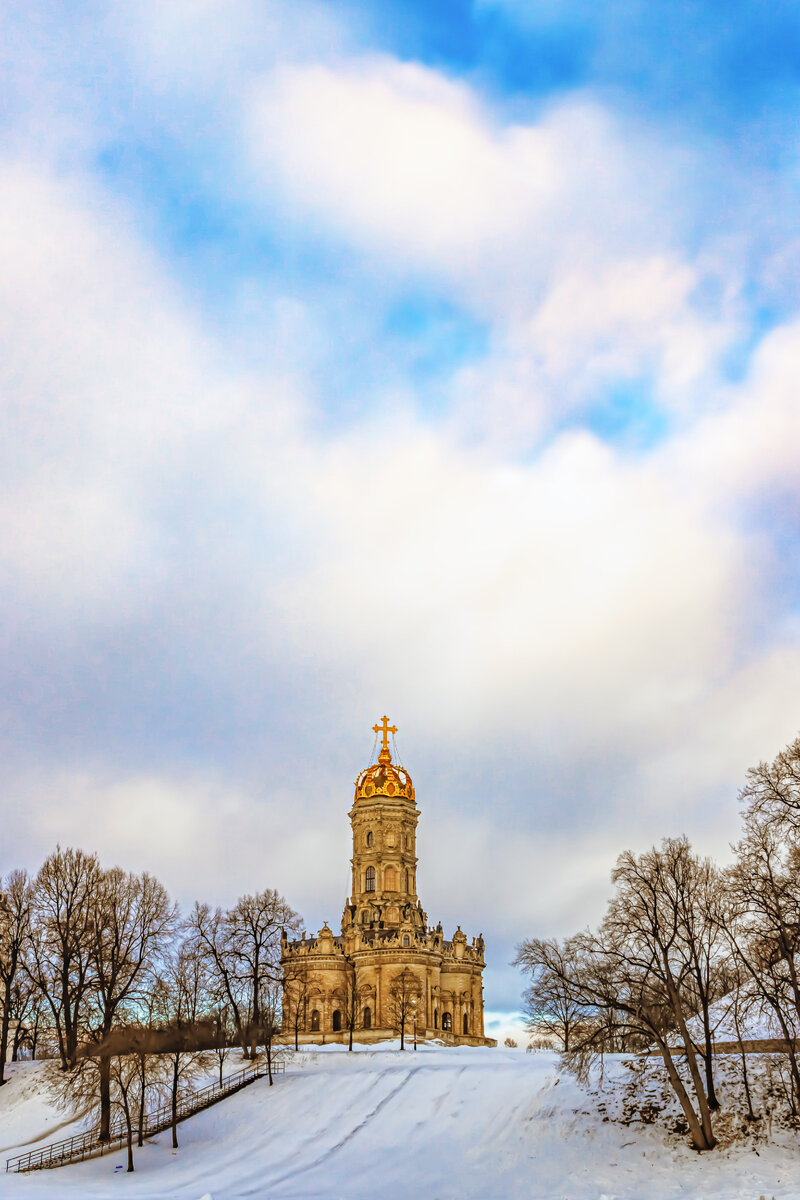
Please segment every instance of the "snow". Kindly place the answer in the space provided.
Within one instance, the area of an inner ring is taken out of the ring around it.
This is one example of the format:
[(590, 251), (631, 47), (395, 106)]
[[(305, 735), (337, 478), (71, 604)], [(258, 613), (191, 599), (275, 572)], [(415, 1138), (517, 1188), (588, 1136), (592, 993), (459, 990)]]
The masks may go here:
[[(609, 1118), (621, 1079), (631, 1072), (620, 1059), (607, 1060), (604, 1077), (589, 1090), (561, 1071), (556, 1054), (508, 1049), (427, 1046), (400, 1052), (397, 1042), (348, 1050), (334, 1045), (292, 1054), (273, 1088), (263, 1079), (179, 1126), (180, 1149), (172, 1151), (169, 1131), (135, 1153), (136, 1173), (125, 1174), (123, 1153), (32, 1175), (0, 1175), (0, 1196), (50, 1200), (127, 1196), (185, 1200), (232, 1200), (247, 1197), (274, 1197), (281, 1200), (382, 1200), (421, 1195), (427, 1200), (756, 1200), (795, 1200), (800, 1193), (800, 1162), (796, 1134), (776, 1127), (772, 1144), (747, 1142), (699, 1156), (665, 1124), (624, 1123)], [(40, 1064), (15, 1064), (0, 1094), (0, 1135), (4, 1158), (36, 1143), (68, 1135), (63, 1115), (47, 1106)], [(238, 1069), (238, 1057), (233, 1057), (225, 1071)]]

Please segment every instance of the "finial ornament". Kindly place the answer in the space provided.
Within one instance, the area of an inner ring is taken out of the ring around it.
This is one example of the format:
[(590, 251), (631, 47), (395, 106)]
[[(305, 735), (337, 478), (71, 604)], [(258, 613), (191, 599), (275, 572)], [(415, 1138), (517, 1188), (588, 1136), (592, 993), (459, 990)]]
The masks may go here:
[(398, 731), (396, 726), (389, 726), (389, 719), (385, 714), (380, 723), (373, 726), (373, 732), (382, 735), (382, 748), (379, 757), (379, 762), (384, 763), (391, 763), (391, 755), (388, 746), (388, 736), (391, 732), (392, 736)]

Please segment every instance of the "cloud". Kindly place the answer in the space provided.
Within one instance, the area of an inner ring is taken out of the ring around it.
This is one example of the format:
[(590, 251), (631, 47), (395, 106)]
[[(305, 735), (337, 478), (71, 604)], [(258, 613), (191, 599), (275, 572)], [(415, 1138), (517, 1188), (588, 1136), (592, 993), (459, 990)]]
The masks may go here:
[(679, 412), (702, 403), (726, 352), (743, 333), (740, 257), (728, 241), (726, 255), (711, 227), (701, 254), (687, 249), (697, 218), (685, 180), (699, 165), (699, 154), (688, 144), (678, 145), (659, 129), (614, 112), (590, 95), (575, 95), (544, 107), (526, 121), (513, 120), (465, 84), (424, 66), (375, 55), (344, 58), (335, 63), (288, 65), (266, 73), (252, 92), (243, 143), (266, 193), (301, 221), (351, 245), (358, 270), (382, 271), (391, 290), (410, 278), (440, 289), (490, 327), (490, 353), (485, 362), (468, 366), (449, 393), (456, 421), (479, 437), (533, 440), (616, 381), (647, 383), (658, 405)]
[[(107, 860), (158, 871), (181, 896), (225, 901), (244, 889), (277, 885), (313, 924), (336, 920), (347, 886), (349, 782), (369, 753), (369, 725), (385, 710), (396, 720), (425, 814), (424, 900), (433, 916), (488, 935), (497, 985), (512, 1006), (519, 982), (498, 966), (526, 932), (564, 932), (597, 915), (616, 850), (682, 831), (722, 854), (736, 827), (735, 791), (748, 764), (774, 753), (797, 729), (796, 420), (797, 328), (778, 313), (771, 333), (752, 335), (742, 283), (749, 233), (717, 242), (682, 175), (696, 156), (584, 95), (516, 117), (472, 87), (425, 66), (339, 48), (316, 61), (309, 45), (229, 73), (244, 53), (238, 38), (207, 47), (208, 63), (176, 52), (191, 9), (137, 10), (146, 27), (132, 29), (148, 106), (170, 95), (175, 136), (186, 114), (208, 113), (214, 160), (252, 188), (242, 202), (270, 271), (226, 261), (225, 295), (257, 294), (251, 337), (229, 343), (182, 272), (186, 246), (162, 241), (117, 179), (91, 165), (96, 129), (73, 142), (71, 170), (29, 147), (0, 162), (0, 380), (6, 437), (2, 446), (3, 785), (15, 812), (4, 827), (7, 865), (44, 855), (57, 838), (96, 846)], [(381, 321), (411, 286), (486, 325), (486, 353), (443, 371), (441, 406), (402, 362), (380, 374), (395, 348)], [(666, 419), (655, 439), (633, 446), (603, 426), (603, 404), (624, 387)], [(726, 376), (723, 360), (736, 341), (750, 335), (759, 346)], [(348, 420), (339, 418), (337, 383), (352, 380)], [(218, 159), (220, 131), (237, 126), (240, 140)], [(274, 246), (314, 268), (287, 268)], [(215, 78), (227, 77), (231, 95), (216, 101)], [(225, 10), (207, 6), (212, 29)]]
[(265, 79), (255, 91), (249, 134), (253, 156), (269, 171), (275, 171), (290, 197), (342, 228), (361, 245), (373, 249), (378, 242), (384, 255), (410, 255), (418, 267), (432, 260), (455, 269), (468, 249), (479, 254), (488, 241), (507, 247), (514, 244), (533, 211), (541, 209), (557, 188), (559, 171), (548, 136), (535, 130), (497, 128), (469, 89), (419, 65), (372, 57), (332, 67), (320, 65), (281, 69)]

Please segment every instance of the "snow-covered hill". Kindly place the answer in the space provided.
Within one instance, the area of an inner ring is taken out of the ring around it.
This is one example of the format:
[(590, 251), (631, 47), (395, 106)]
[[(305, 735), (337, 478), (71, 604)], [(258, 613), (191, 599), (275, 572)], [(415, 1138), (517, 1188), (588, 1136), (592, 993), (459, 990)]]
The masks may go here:
[[(181, 1149), (172, 1152), (168, 1133), (136, 1153), (136, 1174), (124, 1175), (123, 1154), (27, 1176), (0, 1175), (0, 1195), (35, 1200), (64, 1200), (122, 1196), (188, 1200), (264, 1197), (336, 1200), (390, 1200), (420, 1196), (425, 1200), (604, 1200), (674, 1200), (691, 1197), (721, 1200), (796, 1199), (800, 1193), (800, 1147), (794, 1134), (777, 1134), (777, 1144), (754, 1151), (745, 1146), (699, 1156), (661, 1126), (622, 1125), (601, 1118), (595, 1098), (558, 1070), (557, 1056), (503, 1049), (426, 1047), (401, 1053), (396, 1047), (347, 1052), (334, 1046), (294, 1056), (273, 1089), (264, 1079), (179, 1127)], [(40, 1139), (51, 1140), (73, 1130), (58, 1129), (64, 1117), (49, 1110), (43, 1099), (39, 1064), (21, 1064), (11, 1068), (11, 1082), (0, 1090), (0, 1139), (4, 1158)]]

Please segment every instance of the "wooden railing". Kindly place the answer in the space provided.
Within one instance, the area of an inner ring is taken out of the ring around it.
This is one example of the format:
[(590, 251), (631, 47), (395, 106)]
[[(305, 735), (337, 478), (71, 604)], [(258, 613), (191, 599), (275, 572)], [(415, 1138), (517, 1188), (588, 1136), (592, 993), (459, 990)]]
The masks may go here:
[[(109, 1139), (100, 1142), (98, 1128), (11, 1158), (6, 1161), (6, 1172), (24, 1172), (57, 1167), (114, 1151), (127, 1144), (127, 1126), (124, 1120), (117, 1120), (111, 1127)], [(261, 1063), (224, 1078), (221, 1084), (211, 1084), (198, 1091), (183, 1092), (178, 1099), (175, 1119), (179, 1122), (207, 1108), (260, 1078), (268, 1076), (267, 1063)], [(149, 1137), (171, 1127), (173, 1120), (172, 1103), (168, 1102), (145, 1116), (142, 1136)], [(285, 1062), (279, 1061), (272, 1063), (272, 1074), (285, 1071)], [(132, 1135), (138, 1138), (138, 1118)]]

